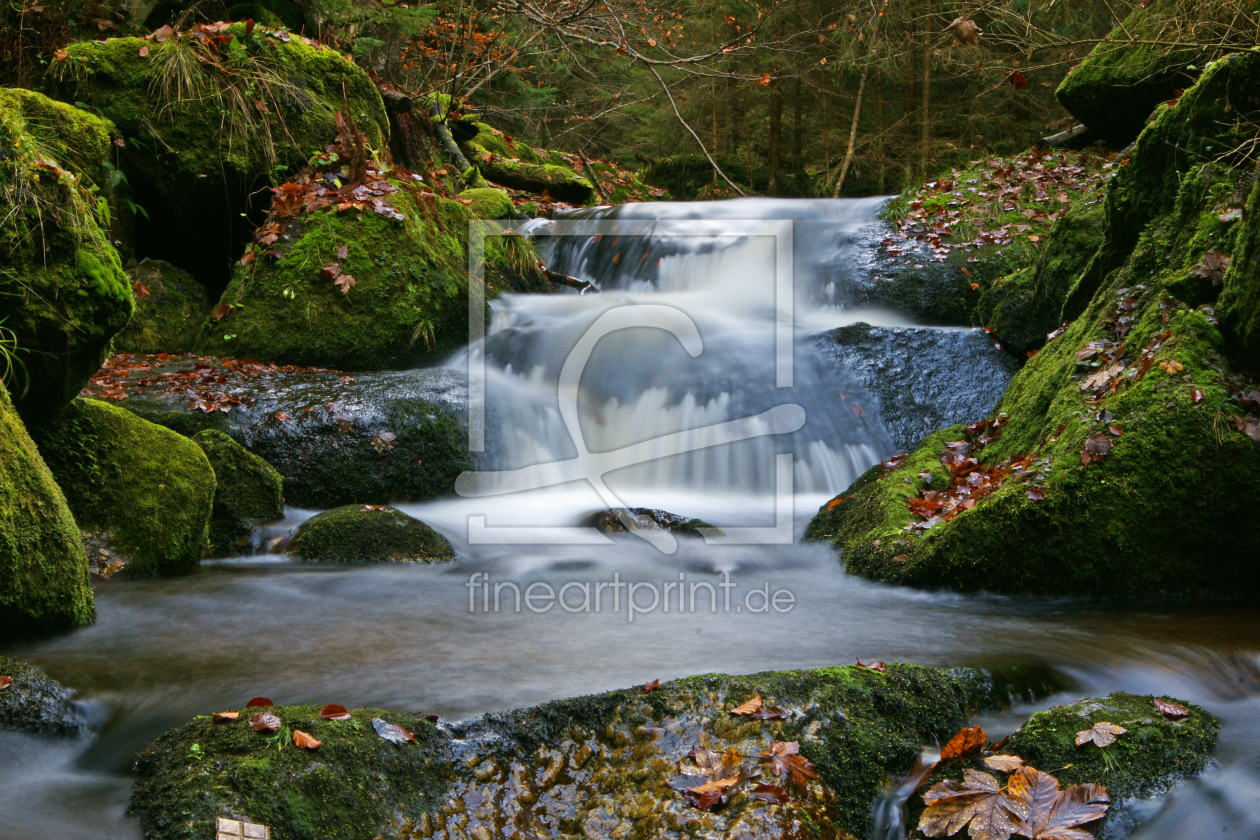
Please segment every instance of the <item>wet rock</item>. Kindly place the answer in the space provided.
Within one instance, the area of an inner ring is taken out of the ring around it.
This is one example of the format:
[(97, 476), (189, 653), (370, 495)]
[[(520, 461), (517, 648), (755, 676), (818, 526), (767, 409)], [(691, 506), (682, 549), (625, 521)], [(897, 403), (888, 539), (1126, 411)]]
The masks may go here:
[[(326, 371), (260, 369), (260, 374), (245, 381), (214, 386), (240, 403), (228, 404), (229, 411), (194, 411), (184, 390), (145, 388), (137, 383), (155, 369), (131, 374), (122, 385), (129, 397), (118, 405), (189, 437), (206, 428), (224, 432), (254, 454), (269, 462), (283, 477), (286, 502), (300, 507), (327, 508), (354, 503), (380, 504), (430, 498), (452, 492), (456, 475), (471, 467), (466, 428), (466, 376), (454, 370), (438, 369), (360, 374), (352, 377)], [(162, 360), (159, 371), (187, 369), (196, 364), (221, 367), (215, 358)]]
[(215, 489), (215, 474), (201, 448), (186, 438), (113, 405), (96, 400), (78, 399), (43, 423), (32, 427), (32, 435), (63, 492), (79, 528), (88, 533), (96, 557), (104, 548), (106, 568), (122, 562), (130, 574), (150, 574), (182, 569), (197, 563), (204, 556)]
[(125, 329), (114, 340), (114, 350), (144, 353), (183, 353), (191, 351), (200, 325), (210, 312), (211, 306), (204, 287), (187, 272), (161, 260), (146, 259), (127, 271), (135, 297), (135, 313)]
[[(361, 709), (344, 722), (321, 720), (316, 706), (273, 708), (285, 727), (279, 739), (249, 729), (245, 710), (236, 722), (218, 724), (202, 717), (164, 735), (138, 756), (132, 806), (151, 840), (200, 837), (216, 817), (247, 818), (270, 826), (274, 840), (338, 837), (447, 838), (583, 834), (594, 837), (657, 836), (667, 832), (720, 838), (797, 838), (802, 824), (814, 826), (814, 837), (865, 837), (873, 803), (888, 776), (910, 769), (925, 738), (946, 738), (966, 722), (969, 712), (995, 703), (993, 682), (978, 671), (943, 671), (907, 665), (887, 665), (885, 673), (857, 666), (739, 676), (708, 675), (672, 681), (647, 694), (636, 688), (554, 702), (438, 728), (420, 717)], [(728, 763), (762, 774), (751, 782), (783, 786), (787, 801), (777, 805), (754, 801), (745, 790), (732, 795), (728, 804), (711, 812), (694, 808), (668, 783), (704, 762), (732, 750)], [(760, 754), (777, 741), (796, 742), (819, 776), (797, 788), (778, 776)], [(784, 710), (785, 720), (761, 720), (729, 713), (756, 695)], [(393, 744), (379, 737), (370, 721), (377, 717), (413, 731), (418, 743)], [(290, 729), (307, 732), (323, 743), (313, 752), (293, 746)], [(199, 758), (189, 759), (192, 744), (200, 744)]]
[(368, 505), (348, 505), (319, 513), (302, 524), (288, 543), (286, 552), (308, 561), (352, 563), (409, 562), (438, 562), (454, 560), (454, 551), (446, 539), (425, 523), (393, 508)]
[(216, 476), (216, 487), (209, 534), (211, 552), (228, 553), (247, 547), (255, 525), (283, 518), (283, 479), (275, 469), (263, 459), (251, 453), (223, 432), (206, 428), (192, 437), (205, 453)]
[[(1118, 596), (1200, 591), (1239, 594), (1260, 588), (1251, 560), (1260, 550), (1260, 524), (1252, 514), (1260, 505), (1260, 448), (1252, 436), (1260, 424), (1255, 408), (1240, 413), (1232, 396), (1246, 379), (1208, 307), (1183, 301), (1208, 241), (1230, 254), (1252, 221), (1223, 222), (1214, 208), (1241, 175), (1214, 164), (1208, 147), (1233, 148), (1243, 137), (1222, 115), (1256, 107), (1260, 57), (1248, 53), (1213, 63), (1197, 84), (1146, 128), (1107, 186), (1104, 240), (1074, 284), (1065, 307), (1083, 299), (1078, 317), (1018, 371), (996, 411), (1006, 425), (977, 456), (981, 463), (1013, 476), (951, 517), (925, 518), (909, 510), (910, 499), (949, 489), (954, 476), (941, 460), (948, 443), (967, 440), (966, 430), (955, 426), (933, 435), (892, 471), (876, 467), (818, 513), (806, 535), (836, 545), (848, 570), (880, 580), (935, 588)], [(1179, 137), (1208, 138), (1186, 146)], [(1238, 419), (1220, 422), (1231, 409)]]
[(590, 513), (583, 522), (583, 526), (594, 527), (604, 534), (624, 533), (628, 530), (622, 520), (623, 516), (628, 517), (636, 528), (660, 528), (675, 534), (702, 537), (701, 528), (721, 531), (710, 524), (699, 519), (681, 516), (661, 510), (644, 508), (620, 508)]
[(75, 521), (61, 491), (10, 402), (7, 391), (0, 386), (0, 637), (11, 638), (35, 632), (61, 630), (92, 622), (95, 614), (87, 564)]
[[(132, 313), (132, 295), (118, 255), (96, 218), (96, 198), (89, 193), (111, 151), (112, 127), (104, 120), (26, 89), (0, 90), (0, 142), (8, 151), (0, 162), (0, 187), (6, 207), (0, 225), (0, 324), (16, 346), (15, 361), (19, 364), (9, 385), (17, 409), (26, 420), (40, 420), (73, 400), (105, 358), (111, 338), (125, 326)], [(62, 173), (57, 177), (46, 177), (49, 172)]]
[[(1151, 696), (1117, 693), (1101, 698), (1089, 698), (1036, 713), (1013, 734), (1000, 753), (1020, 757), (1025, 764), (1056, 777), (1062, 790), (1081, 783), (1105, 786), (1111, 803), (1105, 818), (1080, 826), (1095, 837), (1122, 837), (1130, 834), (1130, 807), (1138, 798), (1164, 794), (1184, 780), (1199, 775), (1208, 765), (1220, 728), (1219, 722), (1201, 708), (1165, 697), (1161, 699), (1183, 705), (1190, 714), (1175, 722), (1160, 715)], [(1003, 785), (1010, 776), (985, 765), (981, 756), (937, 770), (908, 804), (912, 824), (916, 824), (923, 809), (922, 792), (945, 779), (962, 780), (964, 767), (992, 775)], [(1077, 734), (1105, 721), (1125, 728), (1106, 748), (1092, 742), (1076, 745)]]
[(944, 330), (928, 328), (874, 327), (861, 322), (818, 335), (816, 342), (822, 355), (842, 374), (855, 377), (878, 398), (881, 419), (899, 450), (909, 450), (927, 435), (943, 426), (980, 421), (994, 409), (1018, 367), (1012, 356), (996, 348), (994, 341), (981, 330)]
[(26, 732), (39, 735), (70, 736), (79, 734), (86, 726), (88, 720), (79, 705), (72, 701), (70, 691), (51, 679), (40, 669), (7, 657), (0, 656), (0, 676), (12, 678), (7, 688), (0, 689), (0, 730)]

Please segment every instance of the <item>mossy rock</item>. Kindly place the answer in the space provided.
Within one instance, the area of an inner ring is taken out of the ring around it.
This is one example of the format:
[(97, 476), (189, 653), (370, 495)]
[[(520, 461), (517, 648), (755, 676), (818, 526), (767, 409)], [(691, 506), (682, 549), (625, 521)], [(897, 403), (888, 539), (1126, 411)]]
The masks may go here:
[(4, 192), (6, 209), (0, 228), (0, 326), (11, 332), (17, 348), (17, 369), (7, 384), (23, 417), (29, 420), (47, 416), (73, 399), (104, 360), (111, 338), (125, 326), (132, 313), (132, 295), (118, 256), (97, 219), (96, 200), (88, 191), (105, 174), (102, 165), (109, 153), (112, 128), (108, 122), (29, 90), (0, 90), (0, 144), (13, 151), (0, 160), (0, 191)]
[(480, 187), (466, 190), (458, 194), (457, 198), (470, 202), (467, 206), (474, 216), (484, 219), (513, 219), (516, 215), (516, 211), (508, 195), (502, 190), (491, 187)]
[[(289, 364), (356, 370), (403, 369), (438, 360), (468, 342), (468, 234), (473, 215), (462, 203), (442, 198), (418, 200), (405, 184), (387, 198), (403, 220), (388, 219), (375, 213), (323, 211), (298, 217), (291, 237), (277, 244), (278, 262), (260, 253), (248, 267), (239, 266), (220, 302), (234, 307), (226, 317), (206, 320), (197, 349), (209, 355), (244, 357)], [(534, 263), (529, 243), (520, 237), (486, 237), (485, 272), (488, 297), (504, 291), (550, 290)], [(355, 278), (355, 286), (344, 293), (321, 272), (323, 264), (336, 260), (342, 272)], [(348, 256), (339, 260), (336, 253), (344, 244)]]
[(305, 522), (299, 527), (287, 546), (287, 552), (303, 560), (348, 563), (410, 562), (442, 562), (454, 559), (454, 552), (446, 538), (423, 522), (391, 507), (360, 505), (348, 505), (318, 514)]
[(1242, 229), (1236, 236), (1237, 247), (1225, 276), (1217, 308), (1228, 347), (1243, 369), (1260, 370), (1260, 182), (1252, 188), (1241, 222)]
[[(151, 840), (202, 837), (216, 817), (244, 818), (268, 825), (275, 840), (312, 840), (330, 835), (365, 840), (380, 835), (402, 838), (459, 835), (523, 836), (542, 826), (593, 836), (620, 836), (632, 829), (654, 837), (665, 832), (712, 837), (800, 837), (802, 825), (813, 826), (809, 836), (840, 838), (866, 836), (873, 804), (888, 778), (901, 775), (915, 763), (925, 738), (949, 738), (973, 712), (1000, 703), (993, 678), (973, 670), (946, 671), (893, 663), (883, 673), (857, 666), (736, 676), (711, 674), (672, 681), (647, 694), (633, 688), (574, 698), (436, 728), (419, 716), (360, 710), (343, 722), (320, 720), (317, 706), (272, 708), (284, 725), (277, 738), (249, 730), (244, 709), (238, 721), (217, 725), (204, 716), (166, 734), (139, 755), (131, 806)], [(694, 747), (744, 753), (750, 768), (773, 741), (796, 741), (822, 777), (775, 809), (741, 795), (715, 813), (697, 810), (668, 785)], [(730, 715), (731, 709), (758, 694), (793, 713), (789, 720), (765, 721)], [(390, 744), (379, 737), (370, 723), (375, 716), (407, 727), (418, 743)], [(316, 751), (298, 750), (291, 739), (296, 728), (323, 742)]]
[(586, 205), (594, 195), (594, 189), (588, 179), (580, 175), (562, 159), (552, 160), (544, 158), (525, 142), (514, 142), (501, 132), (484, 124), (472, 117), (466, 117), (451, 122), (452, 133), (459, 142), (462, 152), (487, 180), (503, 187), (547, 197), (551, 200), (580, 205)]
[(215, 491), (215, 474), (203, 450), (189, 439), (107, 403), (79, 398), (43, 423), (31, 428), (32, 434), (68, 502), (80, 529), (94, 542), (104, 541), (109, 551), (124, 562), (128, 573), (141, 575), (180, 570), (199, 562), (206, 550), (208, 529)]
[(703, 520), (682, 516), (658, 509), (640, 508), (621, 508), (591, 513), (585, 519), (584, 524), (606, 534), (628, 533), (627, 529), (619, 514), (628, 516), (637, 526), (646, 529), (658, 528), (677, 534), (698, 537), (703, 537), (701, 529), (712, 529), (721, 534), (720, 529)]
[[(1202, 51), (1192, 47), (1170, 47), (1157, 41), (1175, 40), (1181, 29), (1172, 19), (1183, 7), (1174, 0), (1155, 0), (1145, 6), (1133, 9), (1123, 23), (1091, 51), (1090, 55), (1066, 75), (1055, 92), (1060, 104), (1089, 128), (1095, 137), (1122, 147), (1134, 139), (1153, 110), (1159, 103), (1175, 98), (1175, 90), (1189, 87), (1197, 72), (1188, 68), (1199, 60)], [(1205, 10), (1196, 7), (1195, 15)]]
[[(934, 435), (893, 472), (874, 468), (838, 499), (822, 508), (806, 535), (837, 545), (848, 570), (876, 579), (921, 586), (973, 590), (1139, 596), (1170, 592), (1208, 591), (1236, 594), (1260, 588), (1251, 560), (1260, 550), (1260, 523), (1250, 514), (1260, 503), (1260, 446), (1220, 416), (1230, 408), (1221, 375), (1230, 371), (1224, 339), (1207, 315), (1176, 296), (1195, 292), (1192, 269), (1212, 247), (1231, 254), (1240, 228), (1221, 221), (1215, 209), (1236, 183), (1237, 175), (1212, 162), (1211, 146), (1228, 147), (1236, 127), (1219, 119), (1226, 105), (1244, 114), (1260, 110), (1260, 53), (1216, 62), (1193, 89), (1149, 125), (1108, 187), (1105, 238), (1068, 295), (1065, 311), (1083, 298), (1082, 314), (1017, 373), (996, 411), (1010, 419), (1000, 437), (978, 456), (988, 465), (1031, 454), (1036, 466), (966, 511), (926, 531), (906, 529), (920, 520), (906, 507), (908, 498), (929, 487), (919, 473), (930, 473), (936, 490), (947, 486), (948, 476), (938, 460), (947, 442), (964, 438), (957, 426)], [(1077, 362), (1076, 354), (1092, 342), (1105, 340), (1124, 345), (1125, 367), (1113, 390), (1083, 389), (1083, 377), (1097, 370)], [(1103, 462), (1082, 463), (1086, 439), (1099, 435), (1111, 443)], [(1028, 498), (1034, 482), (1045, 498)]]
[[(1111, 802), (1107, 817), (1080, 827), (1095, 837), (1127, 836), (1126, 809), (1136, 798), (1163, 795), (1184, 779), (1199, 775), (1208, 765), (1221, 725), (1200, 707), (1167, 697), (1159, 698), (1186, 706), (1189, 716), (1174, 723), (1158, 713), (1153, 697), (1118, 692), (1103, 698), (1088, 698), (1035, 713), (1010, 738), (999, 753), (1019, 757), (1029, 766), (1056, 777), (1062, 790), (1081, 783), (1106, 787)], [(985, 765), (980, 755), (966, 761), (946, 765), (935, 771), (920, 790), (920, 794), (943, 780), (962, 780), (964, 767), (988, 774), (1005, 784), (1009, 776)], [(1126, 729), (1106, 748), (1089, 742), (1077, 746), (1077, 734), (1103, 721)], [(912, 826), (917, 824), (924, 807), (921, 794), (911, 797), (908, 810)]]
[(68, 57), (54, 67), (55, 89), (59, 98), (87, 104), (110, 119), (129, 141), (119, 156), (137, 202), (149, 216), (136, 220), (137, 243), (141, 251), (184, 268), (215, 292), (222, 290), (232, 263), (252, 233), (252, 224), (241, 215), (251, 208), (250, 197), (274, 178), (278, 169), (301, 167), (335, 138), (334, 113), (343, 111), (358, 124), (372, 149), (383, 149), (388, 139), (388, 120), (378, 90), (366, 73), (337, 52), (280, 29), (257, 26), (246, 36), (244, 24), (234, 24), (227, 32), (235, 45), (213, 53), (189, 34), (157, 44), (133, 37), (70, 44)]
[(283, 518), (283, 479), (279, 472), (263, 459), (251, 453), (223, 432), (207, 429), (196, 434), (193, 439), (205, 453), (215, 475), (216, 487), (209, 529), (210, 551), (225, 554), (247, 547), (255, 525)]
[(90, 623), (95, 617), (93, 595), (79, 532), (63, 494), (11, 404), (7, 392), (0, 388), (0, 637), (11, 638), (38, 632), (62, 630)]
[(26, 732), (39, 735), (70, 736), (81, 734), (86, 724), (84, 713), (71, 699), (71, 692), (50, 678), (40, 668), (0, 655), (0, 676), (11, 678), (11, 683), (0, 691), (0, 731)]
[(152, 354), (161, 353), (176, 354), (190, 352), (201, 325), (210, 312), (211, 306), (204, 287), (187, 272), (161, 260), (146, 259), (127, 271), (135, 297), (135, 312), (128, 326), (115, 337), (113, 346), (116, 351)]

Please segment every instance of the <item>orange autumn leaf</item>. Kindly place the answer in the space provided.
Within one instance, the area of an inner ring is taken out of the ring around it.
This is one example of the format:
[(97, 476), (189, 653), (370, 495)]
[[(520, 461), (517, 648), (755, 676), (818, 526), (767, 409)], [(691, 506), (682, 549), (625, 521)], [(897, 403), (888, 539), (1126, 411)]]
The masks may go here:
[(323, 742), (316, 739), (307, 733), (296, 729), (293, 732), (293, 739), (295, 744), (298, 748), (311, 750), (319, 748)]
[(761, 695), (756, 695), (755, 697), (731, 710), (731, 714), (738, 715), (752, 715), (761, 709), (763, 703), (763, 699)]
[(964, 728), (954, 735), (942, 750), (940, 757), (940, 761), (950, 761), (964, 758), (972, 755), (980, 751), (986, 742), (986, 734), (980, 726), (972, 726)]

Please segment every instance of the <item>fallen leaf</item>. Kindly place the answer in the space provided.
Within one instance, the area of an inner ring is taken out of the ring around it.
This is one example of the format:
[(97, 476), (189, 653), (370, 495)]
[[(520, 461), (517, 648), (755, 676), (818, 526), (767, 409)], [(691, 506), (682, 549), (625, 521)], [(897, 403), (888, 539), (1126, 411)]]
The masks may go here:
[(788, 797), (786, 791), (781, 787), (775, 785), (759, 784), (752, 788), (749, 794), (750, 798), (759, 801), (778, 804), (782, 804), (788, 801)]
[(787, 710), (776, 706), (765, 706), (753, 713), (752, 717), (762, 720), (780, 720), (789, 718), (790, 714)]
[(1007, 840), (1015, 831), (1019, 821), (1027, 820), (1030, 812), (1027, 803), (1009, 794), (992, 775), (964, 767), (964, 781), (947, 780), (936, 784), (923, 795), (927, 807), (921, 815), (918, 827), (928, 838), (955, 834), (967, 825), (971, 840)]
[(1197, 404), (1201, 402), (1204, 398), (1204, 392), (1200, 390), (1194, 390), (1192, 393), (1192, 398), (1194, 403)]
[(300, 730), (294, 729), (293, 734), (293, 741), (298, 748), (311, 750), (319, 748), (323, 743), (307, 733)]
[(333, 415), (332, 419), (337, 426), (340, 433), (344, 434), (348, 432), (355, 422), (355, 417), (348, 415), (339, 413)]
[(267, 707), (271, 707), (275, 705), (270, 699), (263, 697), (254, 697), (246, 704), (246, 708)]
[(320, 712), (320, 717), (326, 720), (337, 721), (351, 720), (351, 715), (343, 706), (336, 704), (328, 704), (323, 707)]
[(986, 735), (980, 726), (970, 726), (962, 729), (954, 735), (941, 751), (940, 761), (950, 761), (965, 758), (979, 752), (987, 741)]
[(57, 49), (53, 54), (56, 62), (60, 63), (68, 58), (70, 54), (68, 50), (64, 49)]
[(348, 255), (348, 244), (343, 244), (338, 248), (336, 253), (338, 260), (345, 260)]
[(640, 689), (640, 694), (647, 694), (657, 690), (660, 687), (661, 683), (659, 679), (655, 679), (644, 684)]
[(1159, 698), (1153, 698), (1154, 703), (1161, 715), (1173, 721), (1184, 719), (1190, 715), (1190, 710), (1185, 706), (1163, 700)]
[(1190, 271), (1194, 275), (1206, 279), (1210, 279), (1213, 285), (1221, 285), (1230, 262), (1230, 257), (1224, 255), (1217, 248), (1206, 252), (1201, 262)]
[(371, 442), (373, 447), (378, 453), (382, 453), (393, 448), (393, 444), (396, 439), (396, 434), (386, 430), (380, 430), (373, 438)]
[(804, 789), (809, 779), (817, 779), (818, 777), (813, 765), (807, 758), (799, 754), (799, 741), (785, 742), (777, 741), (772, 743), (770, 750), (761, 752), (762, 757), (770, 760), (772, 769), (775, 775), (781, 776), (786, 773), (790, 782), (799, 788)]
[(856, 662), (856, 667), (864, 668), (882, 673), (886, 673), (886, 665), (881, 661), (873, 661), (865, 665), (858, 660)]
[(397, 744), (414, 743), (415, 739), (414, 735), (402, 726), (390, 723), (378, 717), (372, 719), (372, 726), (379, 736), (383, 739)]
[(380, 511), (388, 509), (388, 505), (377, 505), (365, 504), (363, 509), (367, 512)]
[(285, 412), (281, 411), (277, 411), (273, 413), (273, 417), (277, 420), (281, 422), (292, 422), (292, 417)]
[(240, 712), (234, 711), (226, 711), (213, 714), (213, 722), (217, 724), (222, 724), (237, 721), (240, 716)]
[(1112, 440), (1101, 433), (1096, 433), (1087, 438), (1081, 454), (1082, 465), (1087, 465), (1093, 462), (1101, 463), (1108, 455), (1112, 447)]
[(0, 690), (6, 689), (13, 683), (12, 677), (8, 676), (0, 676)]
[(349, 290), (356, 285), (356, 280), (352, 275), (343, 273), (338, 275), (334, 280), (334, 284), (339, 288), (343, 295), (347, 294)]
[(1101, 748), (1109, 745), (1115, 741), (1117, 736), (1128, 731), (1125, 727), (1103, 721), (1095, 724), (1089, 729), (1078, 732), (1075, 739), (1075, 745), (1080, 746), (1092, 742)]
[(140, 47), (138, 52), (140, 57), (145, 57), (149, 56), (150, 52), (150, 48), (148, 44), (145, 44)]
[(763, 706), (763, 699), (761, 695), (756, 695), (754, 698), (732, 709), (730, 713), (736, 715), (751, 715), (757, 712)]
[(256, 712), (249, 720), (250, 728), (256, 731), (260, 731), (275, 732), (280, 729), (282, 722), (276, 715), (268, 711)]
[(1008, 780), (1008, 792), (1025, 805), (1028, 812), (1016, 828), (1020, 835), (1035, 840), (1092, 840), (1094, 834), (1078, 827), (1103, 817), (1109, 807), (1109, 794), (1105, 787), (1090, 784), (1076, 785), (1060, 792), (1058, 781), (1051, 775), (1026, 766), (1018, 769)]
[(334, 261), (324, 263), (320, 271), (326, 279), (333, 280), (339, 275), (341, 274), (340, 264)]
[(992, 755), (986, 757), (984, 760), (985, 765), (992, 769), (1002, 772), (1011, 773), (1024, 765), (1022, 757), (1011, 755)]
[(1044, 488), (1038, 487), (1031, 487), (1025, 494), (1027, 498), (1033, 501), (1040, 501), (1044, 499), (1045, 493)]

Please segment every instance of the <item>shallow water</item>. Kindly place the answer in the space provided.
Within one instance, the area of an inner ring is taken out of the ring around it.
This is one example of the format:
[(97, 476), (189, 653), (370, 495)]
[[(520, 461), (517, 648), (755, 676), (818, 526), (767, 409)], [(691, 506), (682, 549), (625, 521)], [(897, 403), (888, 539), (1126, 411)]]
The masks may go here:
[[(1168, 798), (1134, 810), (1140, 838), (1256, 837), (1260, 755), (1260, 612), (1251, 604), (1158, 602), (1131, 604), (918, 592), (846, 577), (830, 549), (804, 544), (717, 545), (684, 538), (667, 554), (634, 535), (607, 539), (573, 527), (603, 502), (594, 488), (580, 480), (518, 494), (401, 505), (449, 536), (462, 561), (452, 566), (337, 567), (295, 564), (268, 554), (210, 562), (191, 575), (168, 579), (99, 581), (96, 625), (61, 637), (3, 647), (3, 652), (39, 664), (90, 702), (98, 732), (75, 743), (0, 734), (0, 839), (138, 837), (125, 811), (131, 759), (148, 741), (193, 716), (236, 706), (261, 693), (279, 703), (316, 702), (422, 711), (453, 719), (659, 679), (713, 671), (736, 673), (881, 660), (988, 667), (1017, 663), (1048, 664), (1076, 686), (1070, 697), (1124, 690), (1169, 695), (1203, 704), (1225, 721), (1216, 770)], [(652, 461), (608, 476), (607, 487), (625, 505), (663, 508), (726, 528), (767, 527), (775, 523), (775, 454), (793, 454), (791, 533), (798, 538), (813, 511), (892, 447), (875, 413), (855, 413), (853, 384), (837, 387), (803, 349), (810, 332), (872, 315), (827, 308), (809, 294), (844, 280), (854, 231), (869, 223), (873, 204), (864, 202), (761, 202), (724, 204), (721, 213), (758, 218), (813, 215), (796, 252), (799, 307), (813, 313), (798, 324), (793, 387), (774, 387), (772, 309), (755, 298), (763, 252), (727, 243), (660, 247), (664, 273), (617, 279), (606, 239), (552, 255), (557, 268), (605, 282), (610, 290), (597, 298), (566, 296), (501, 301), (487, 348), (487, 465), (511, 469), (574, 457), (574, 444), (561, 422), (555, 379), (577, 335), (612, 305), (668, 301), (692, 317), (715, 361), (689, 359), (666, 333), (610, 341), (598, 348), (575, 396), (584, 438), (593, 451), (611, 450), (667, 433), (735, 420), (789, 402), (804, 406), (809, 419), (799, 431)], [(511, 587), (501, 588), (500, 610), (492, 609), (495, 583), (564, 593), (566, 607), (516, 610)], [(992, 734), (1015, 728), (1029, 712), (1069, 695), (984, 718)], [(582, 604), (583, 585), (636, 584), (634, 613), (625, 602), (629, 589), (603, 588), (598, 604)], [(697, 593), (697, 607), (678, 609), (678, 582)], [(691, 204), (655, 209), (675, 216), (698, 212)], [(292, 510), (282, 532), (313, 512)], [(535, 543), (493, 544), (505, 533)], [(763, 612), (762, 587), (779, 601)]]

